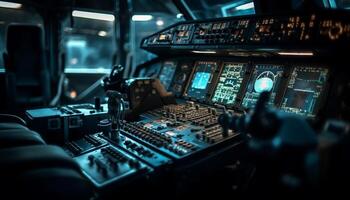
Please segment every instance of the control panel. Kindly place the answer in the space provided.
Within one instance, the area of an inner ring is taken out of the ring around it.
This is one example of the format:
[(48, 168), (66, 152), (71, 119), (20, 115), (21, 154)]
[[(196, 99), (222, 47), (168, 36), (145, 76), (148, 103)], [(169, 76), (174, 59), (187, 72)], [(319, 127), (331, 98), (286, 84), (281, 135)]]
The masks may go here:
[(282, 102), (281, 108), (288, 112), (296, 113), (307, 116), (314, 117), (318, 111), (321, 98), (325, 93), (324, 91), (327, 82), (328, 74), (329, 69), (325, 68), (320, 68), (300, 66), (301, 67), (295, 67), (288, 82), (288, 85), (284, 96)]
[(99, 148), (100, 147), (105, 146), (109, 143), (107, 141), (95, 135), (89, 135), (91, 134), (87, 135), (84, 135), (83, 138), (71, 141), (66, 143), (64, 146), (65, 151), (72, 157), (78, 156), (85, 153)]
[[(332, 85), (336, 63), (329, 61), (323, 63), (319, 56), (336, 45), (347, 45), (350, 41), (350, 21), (342, 17), (329, 16), (321, 13), (274, 16), (245, 16), (210, 20), (181, 22), (145, 38), (142, 42), (141, 47), (159, 55), (170, 54), (176, 51), (182, 55), (165, 59), (161, 57), (149, 62), (155, 65), (139, 70), (139, 77), (127, 80), (123, 89), (130, 103), (130, 109), (137, 108), (141, 110), (131, 122), (129, 118), (118, 119), (113, 129), (106, 124), (103, 129), (66, 143), (65, 149), (78, 163), (86, 176), (98, 187), (104, 187), (111, 184), (131, 180), (145, 176), (151, 177), (159, 172), (181, 172), (204, 162), (209, 166), (212, 159), (231, 157), (232, 147), (244, 142), (239, 132), (224, 129), (219, 124), (219, 117), (224, 113), (233, 113), (238, 116), (254, 108), (261, 94), (266, 91), (271, 92), (267, 104), (286, 112), (296, 114), (315, 122), (328, 101), (326, 94)], [(82, 105), (78, 107), (67, 106), (59, 109), (60, 116), (64, 116), (68, 127), (75, 124), (74, 117), (79, 116), (79, 123), (83, 116), (98, 115), (108, 118), (105, 104), (98, 110), (94, 107), (89, 110)], [(172, 92), (175, 97), (170, 105), (157, 103), (154, 97), (160, 96), (154, 86), (154, 78), (158, 78), (166, 90)], [(35, 116), (36, 111), (29, 111), (28, 116)], [(294, 56), (286, 58), (277, 56), (290, 55)], [(267, 54), (255, 54), (262, 51)], [(222, 152), (231, 152), (223, 156)], [(98, 119), (90, 124), (97, 124)]]
[(278, 90), (280, 87), (284, 73), (285, 67), (278, 65), (272, 65), (256, 64), (254, 68), (243, 99), (242, 106), (246, 108), (253, 108), (257, 101), (261, 92), (266, 91), (271, 92), (269, 105), (275, 105), (275, 101)]
[[(316, 49), (329, 49), (330, 45), (338, 45), (344, 42), (350, 42), (350, 30), (349, 13), (344, 12), (340, 14), (331, 11), (315, 12), (316, 13), (303, 14), (299, 13), (286, 15), (274, 16), (245, 16), (215, 19), (209, 21), (181, 22), (171, 26), (157, 33), (145, 38), (142, 42), (142, 48), (160, 55), (172, 53), (195, 53), (198, 51), (207, 51), (219, 53), (227, 55), (233, 54), (238, 55), (237, 52), (245, 52), (245, 55), (255, 52), (267, 52), (260, 55), (283, 55), (284, 52), (295, 51), (299, 48), (299, 51), (309, 51), (321, 55), (322, 51), (313, 51)], [(169, 49), (169, 51), (164, 51), (164, 48)]]
[(213, 102), (225, 105), (231, 105), (235, 103), (236, 102), (236, 98), (241, 88), (245, 74), (247, 70), (247, 66), (246, 64), (238, 63), (224, 63), (222, 69), (221, 75), (220, 76), (213, 96), (212, 99)]
[(26, 122), (28, 123), (28, 127), (36, 131), (44, 136), (45, 140), (50, 143), (63, 144), (71, 139), (79, 138), (81, 136), (85, 134), (89, 134), (93, 133), (97, 131), (97, 121), (107, 118), (107, 104), (102, 104), (98, 101), (96, 101), (95, 105), (91, 104), (82, 104), (68, 105), (59, 107), (34, 109), (26, 111)]
[(159, 79), (166, 89), (168, 90), (173, 79), (176, 68), (176, 63), (169, 61), (165, 62), (164, 62), (160, 75), (159, 74)]
[(166, 166), (166, 165), (171, 164), (171, 160), (167, 157), (160, 154), (156, 151), (126, 136), (128, 134), (124, 131), (126, 130), (121, 130), (120, 134), (117, 140), (112, 140), (101, 133), (97, 133), (98, 137), (104, 138), (105, 139), (110, 143), (115, 146), (117, 146), (123, 149), (133, 155), (147, 164), (152, 167), (155, 168)]
[(174, 77), (173, 83), (171, 84), (170, 91), (174, 93), (174, 95), (179, 96), (180, 96), (183, 94), (185, 87), (186, 89), (186, 84), (191, 74), (192, 70), (192, 64), (191, 62), (189, 63), (183, 63), (179, 64), (179, 67), (177, 67)]
[[(301, 115), (311, 118), (315, 117), (324, 104), (328, 86), (328, 81), (331, 74), (331, 70), (329, 66), (312, 63), (296, 64), (292, 64), (285, 62), (268, 62), (266, 61), (248, 62), (236, 61), (239, 59), (216, 61), (220, 59), (215, 57), (211, 59), (181, 58), (182, 61), (175, 65), (176, 69), (169, 87), (169, 91), (173, 93), (179, 99), (186, 100), (212, 108), (220, 108), (224, 107), (241, 111), (254, 108), (259, 96), (262, 91), (269, 91), (271, 94), (268, 104), (284, 111)], [(186, 120), (193, 121), (189, 118), (192, 114), (194, 119), (201, 114), (201, 110), (195, 110), (195, 108), (182, 103), (175, 108), (184, 112), (183, 116), (187, 116)], [(178, 122), (182, 116), (177, 114), (176, 109), (168, 112), (171, 117), (175, 115)], [(156, 109), (152, 111), (161, 114), (172, 108), (165, 106), (162, 110)], [(174, 59), (172, 63), (176, 63), (178, 59)], [(171, 62), (167, 60), (163, 62)], [(166, 117), (163, 113), (163, 117)]]
[[(209, 106), (202, 105), (192, 102), (188, 102), (176, 105), (168, 105), (148, 112), (143, 115), (146, 119), (142, 121), (128, 125), (130, 130), (129, 134), (158, 149), (165, 154), (173, 158), (178, 159), (198, 153), (222, 142), (233, 140), (239, 134), (232, 132), (230, 132), (226, 135), (222, 130), (217, 121), (220, 114), (218, 110)], [(136, 132), (131, 130), (136, 129)]]
[(110, 184), (123, 181), (129, 181), (133, 178), (136, 178), (141, 175), (151, 172), (152, 168), (140, 161), (123, 150), (113, 146), (109, 145), (90, 152), (74, 158), (79, 164), (83, 172), (90, 180), (96, 187), (104, 187)]
[(210, 62), (200, 61), (195, 64), (194, 68), (195, 68), (190, 81), (184, 94), (185, 97), (188, 97), (192, 99), (199, 100), (205, 100), (208, 96), (208, 92), (209, 92), (213, 82), (215, 79), (217, 75), (216, 73), (218, 69), (218, 63), (216, 62)]

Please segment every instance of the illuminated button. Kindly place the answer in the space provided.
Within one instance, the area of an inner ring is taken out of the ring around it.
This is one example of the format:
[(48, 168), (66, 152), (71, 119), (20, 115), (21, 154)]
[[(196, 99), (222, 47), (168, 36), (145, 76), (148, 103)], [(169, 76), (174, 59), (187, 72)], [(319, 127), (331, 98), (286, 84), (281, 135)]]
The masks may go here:
[(273, 87), (273, 80), (269, 79), (271, 78), (263, 77), (265, 78), (261, 78), (257, 80), (256, 81), (254, 85), (254, 90), (259, 93), (263, 92), (264, 91), (271, 91)]

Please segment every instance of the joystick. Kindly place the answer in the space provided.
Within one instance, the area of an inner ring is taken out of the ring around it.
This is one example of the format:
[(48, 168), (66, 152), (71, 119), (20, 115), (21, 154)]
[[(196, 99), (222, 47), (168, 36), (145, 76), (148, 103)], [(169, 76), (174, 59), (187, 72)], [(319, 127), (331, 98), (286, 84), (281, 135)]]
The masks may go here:
[(122, 94), (116, 91), (109, 90), (108, 92), (107, 90), (108, 104), (108, 110), (109, 118), (111, 125), (110, 133), (109, 136), (111, 140), (118, 140), (119, 136), (119, 133), (125, 113), (125, 102), (123, 98)]

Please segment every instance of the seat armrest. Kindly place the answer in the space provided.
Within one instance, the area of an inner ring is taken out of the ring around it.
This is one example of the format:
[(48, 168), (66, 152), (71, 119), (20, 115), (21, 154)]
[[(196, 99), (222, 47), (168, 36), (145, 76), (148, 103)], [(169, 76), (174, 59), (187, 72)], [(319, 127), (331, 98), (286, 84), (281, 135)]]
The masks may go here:
[(27, 123), (21, 118), (15, 115), (7, 114), (0, 114), (0, 122), (5, 123), (17, 123), (24, 126), (27, 126)]

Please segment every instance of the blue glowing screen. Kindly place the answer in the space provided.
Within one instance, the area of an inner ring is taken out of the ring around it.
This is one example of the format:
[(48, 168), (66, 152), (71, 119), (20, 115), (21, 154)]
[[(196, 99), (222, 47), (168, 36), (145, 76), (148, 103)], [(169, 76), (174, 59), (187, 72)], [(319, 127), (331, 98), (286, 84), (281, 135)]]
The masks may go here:
[(296, 66), (293, 70), (291, 77), (288, 83), (288, 86), (281, 103), (281, 109), (287, 112), (294, 113), (305, 116), (310, 117), (315, 117), (317, 113), (320, 108), (319, 103), (321, 97), (326, 83), (328, 79), (328, 69), (322, 67)]
[(207, 87), (209, 79), (210, 79), (211, 74), (206, 72), (197, 72), (195, 75), (193, 82), (191, 87), (195, 89), (205, 89)]
[(174, 74), (176, 69), (176, 64), (174, 62), (168, 61), (170, 62), (165, 62), (163, 66), (162, 70), (159, 76), (160, 83), (161, 82), (164, 86), (167, 91), (168, 90), (173, 79)]
[(218, 83), (213, 96), (211, 100), (215, 103), (226, 105), (231, 105), (235, 103), (237, 95), (239, 92), (246, 72), (246, 68), (247, 68), (246, 64), (240, 63), (224, 63), (223, 65), (223, 69), (219, 78)]
[(254, 90), (259, 93), (266, 91), (268, 91), (268, 92), (272, 90), (273, 86), (274, 83), (272, 79), (265, 77), (263, 78), (261, 78), (255, 81), (254, 86)]
[(266, 91), (271, 92), (270, 98), (269, 105), (274, 105), (274, 103), (277, 91), (279, 87), (284, 71), (283, 66), (277, 65), (261, 64), (259, 64), (254, 67), (253, 73), (249, 82), (247, 86), (246, 94), (245, 95), (242, 102), (243, 107), (247, 108), (251, 108), (255, 107), (255, 105), (259, 97), (261, 92)]
[(216, 62), (212, 62), (200, 61), (201, 62), (197, 62), (195, 66), (195, 70), (192, 76), (192, 79), (184, 95), (198, 100), (203, 100), (207, 98), (208, 88), (209, 90), (209, 84), (211, 84), (211, 81), (214, 73), (217, 68), (218, 67)]

